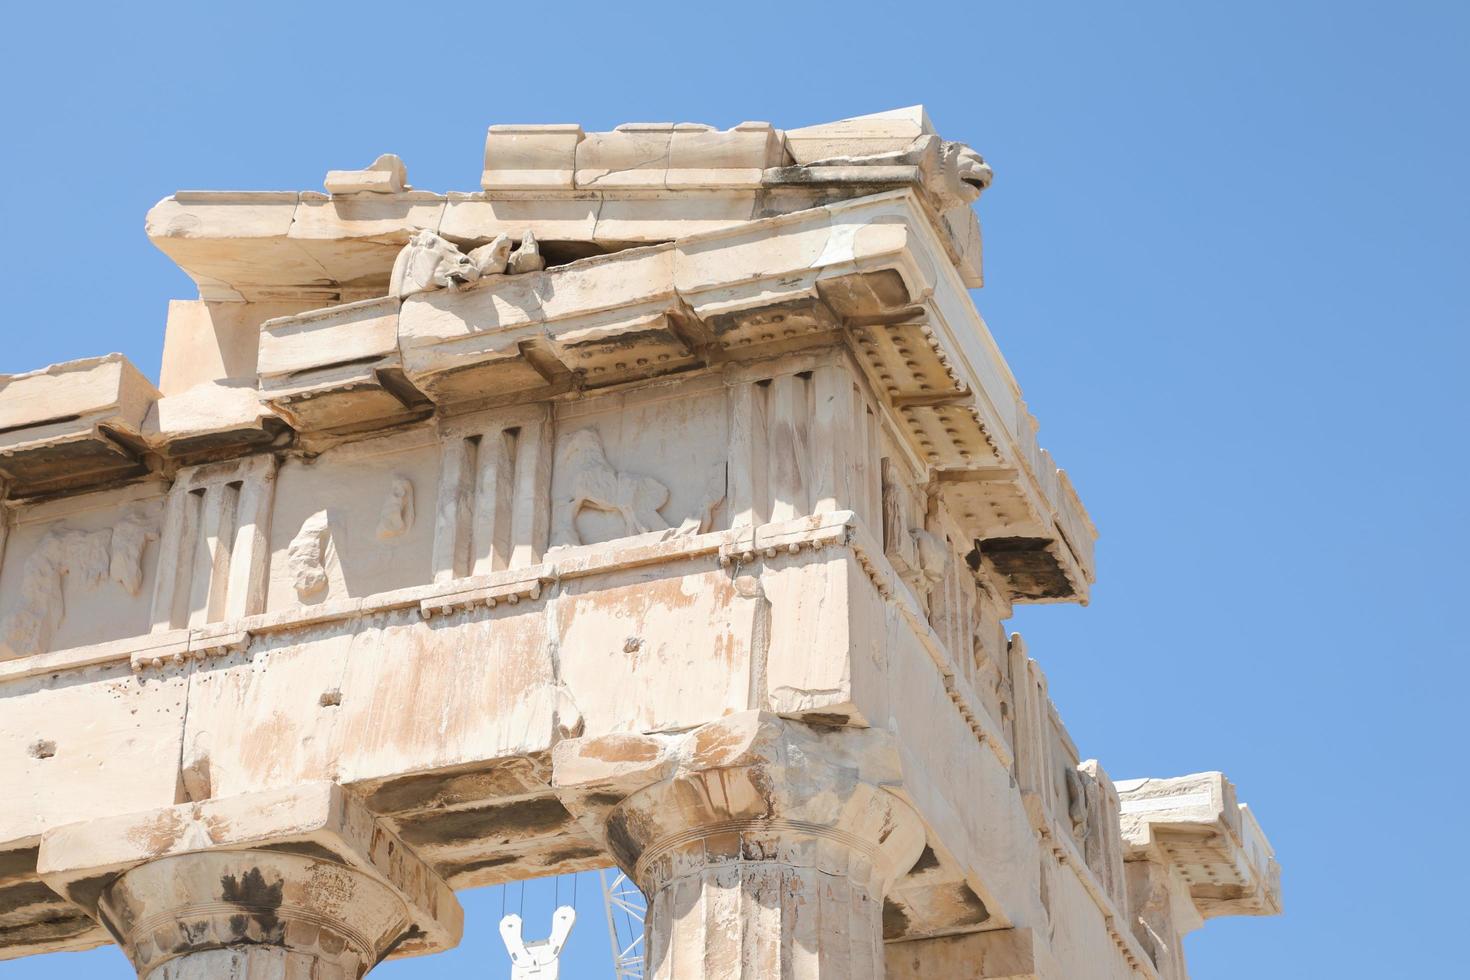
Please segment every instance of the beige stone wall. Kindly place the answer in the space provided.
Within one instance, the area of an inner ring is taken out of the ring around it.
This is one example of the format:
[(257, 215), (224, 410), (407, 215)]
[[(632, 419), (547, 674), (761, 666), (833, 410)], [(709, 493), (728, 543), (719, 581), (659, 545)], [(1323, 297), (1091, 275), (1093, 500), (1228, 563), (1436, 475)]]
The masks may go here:
[[(458, 937), (453, 889), (619, 863), (651, 897), (650, 976), (838, 976), (1183, 977), (1178, 938), (1210, 915), (1277, 911), (1280, 877), (1267, 842), (1219, 774), (1118, 784), (1076, 748), (1048, 696), (1044, 672), (1003, 624), (1017, 603), (1087, 600), (1096, 534), (1067, 477), (1035, 442), (1036, 424), (967, 291), (979, 282), (979, 232), (971, 206), (991, 176), (973, 150), (940, 139), (920, 109), (801, 129), (647, 124), (591, 135), (574, 126), (492, 128), (480, 194), (443, 197), (412, 190), (396, 157), (327, 177), (328, 194), (180, 193), (149, 214), (149, 234), (201, 287), (170, 310), (160, 391), (116, 354), (0, 379), (0, 779), (16, 803), (0, 810), (0, 957), (119, 941), (145, 976), (359, 974), (383, 955), (435, 952)], [(292, 899), (289, 915), (263, 917), (244, 884)], [(322, 889), (351, 891), (359, 924)], [(1226, 899), (1193, 884), (1225, 875)]]

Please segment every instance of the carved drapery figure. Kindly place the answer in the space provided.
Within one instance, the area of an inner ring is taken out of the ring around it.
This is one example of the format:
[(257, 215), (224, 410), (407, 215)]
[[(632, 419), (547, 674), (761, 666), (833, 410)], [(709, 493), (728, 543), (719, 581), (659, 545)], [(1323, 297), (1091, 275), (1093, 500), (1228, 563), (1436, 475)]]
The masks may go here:
[(393, 480), (383, 506), (377, 528), (377, 536), (384, 540), (399, 536), (411, 528), (415, 519), (413, 483), (406, 477), (397, 474)]
[(130, 595), (138, 596), (143, 580), (143, 554), (147, 544), (156, 541), (159, 535), (155, 517), (140, 513), (132, 513), (119, 522), (112, 530), (109, 576)]
[(148, 542), (157, 540), (156, 507), (130, 512), (113, 527), (87, 531), (60, 527), (50, 530), (37, 544), (22, 568), (20, 585), (0, 626), (0, 661), (49, 651), (53, 636), (65, 618), (64, 579), (89, 590), (110, 579), (132, 596), (140, 592), (144, 574), (143, 557)]
[(1088, 833), (1089, 815), (1088, 788), (1082, 774), (1074, 768), (1068, 767), (1065, 771), (1065, 779), (1067, 791), (1067, 811), (1073, 833), (1077, 840), (1084, 845)]
[(301, 602), (309, 601), (326, 591), (328, 580), (325, 564), (327, 546), (330, 530), (327, 511), (320, 511), (308, 517), (288, 546), (288, 566), (293, 576), (293, 585)]
[(66, 529), (55, 529), (46, 534), (26, 560), (17, 596), (0, 632), (0, 659), (20, 657), (49, 650), (52, 635), (61, 624), (65, 614), (63, 576), (85, 588), (93, 588), (106, 578), (109, 566), (108, 548), (113, 530), (105, 529), (88, 532)]

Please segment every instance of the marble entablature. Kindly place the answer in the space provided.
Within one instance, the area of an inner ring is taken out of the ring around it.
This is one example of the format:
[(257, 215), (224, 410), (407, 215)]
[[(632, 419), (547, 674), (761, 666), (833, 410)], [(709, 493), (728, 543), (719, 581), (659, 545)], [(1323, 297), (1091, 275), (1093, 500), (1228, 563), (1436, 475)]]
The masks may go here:
[[(1220, 774), (1118, 783), (1072, 745), (1022, 640), (1003, 628), (1016, 603), (1087, 602), (1096, 532), (1067, 477), (1036, 442), (1037, 426), (968, 292), (982, 281), (975, 203), (993, 175), (976, 152), (940, 138), (918, 107), (799, 129), (636, 124), (597, 134), (572, 126), (491, 126), (479, 193), (439, 195), (413, 189), (397, 156), (326, 176), (327, 193), (179, 192), (149, 212), (148, 236), (199, 284), (199, 299), (172, 302), (158, 387), (117, 354), (0, 378), (0, 774), (13, 799), (0, 813), (0, 957), (121, 942), (143, 976), (205, 976), (242, 943), (271, 948), (273, 977), (311, 961), (321, 976), (359, 976), (383, 956), (432, 952), (458, 941), (456, 889), (620, 863), (650, 896), (650, 977), (718, 947), (761, 976), (1185, 977), (1180, 937), (1213, 915), (1279, 912), (1279, 871), (1264, 836)], [(280, 933), (187, 912), (222, 900), (211, 882), (273, 876), (313, 922), (311, 881), (336, 875), (364, 904), (327, 922), (332, 942), (298, 945), (287, 915)], [(726, 859), (740, 889), (795, 895), (777, 917), (811, 959), (761, 966), (770, 949), (746, 933), (695, 935), (672, 910), (702, 901), (716, 918), (744, 915), (708, 883)], [(717, 806), (687, 804), (714, 783), (742, 788)], [(839, 911), (853, 923), (839, 941), (820, 925)]]

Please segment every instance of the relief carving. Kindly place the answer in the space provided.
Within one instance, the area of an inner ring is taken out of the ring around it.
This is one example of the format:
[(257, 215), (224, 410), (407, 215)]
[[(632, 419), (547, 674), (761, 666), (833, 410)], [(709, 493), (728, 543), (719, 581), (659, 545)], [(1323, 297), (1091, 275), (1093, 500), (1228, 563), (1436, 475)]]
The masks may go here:
[(1075, 838), (1085, 845), (1089, 827), (1089, 813), (1088, 786), (1081, 773), (1076, 769), (1069, 767), (1065, 770), (1065, 780), (1067, 791), (1067, 810), (1072, 832)]
[(144, 513), (133, 512), (129, 514), (112, 529), (111, 554), (109, 565), (109, 577), (131, 595), (139, 595), (143, 580), (143, 555), (147, 544), (158, 540), (159, 533), (154, 512)]
[(572, 473), (569, 496), (555, 502), (553, 542), (560, 546), (573, 546), (583, 544), (574, 524), (577, 515), (586, 507), (621, 515), (628, 536), (670, 528), (659, 510), (668, 502), (669, 488), (655, 478), (616, 470), (608, 461), (596, 430), (582, 429), (566, 437), (557, 464)]
[(909, 532), (914, 541), (918, 562), (917, 575), (915, 580), (922, 604), (927, 611), (932, 607), (931, 598), (933, 593), (945, 579), (949, 568), (950, 553), (943, 539), (927, 531), (920, 529), (914, 529)]
[(523, 236), (519, 247), (512, 251), (509, 237), (502, 234), (490, 243), (464, 254), (453, 243), (431, 231), (423, 230), (415, 233), (397, 256), (390, 276), (389, 295), (399, 297), (441, 288), (456, 288), (478, 280), (483, 276), (505, 273), (518, 274), (545, 269), (545, 262), (533, 233), (528, 230)]
[(389, 295), (402, 297), (432, 289), (463, 285), (478, 279), (481, 274), (469, 257), (460, 252), (454, 244), (430, 231), (423, 230), (414, 234), (396, 258), (390, 277)]
[(562, 442), (557, 461), (558, 470), (571, 473), (569, 491), (553, 505), (552, 547), (570, 547), (584, 544), (574, 522), (584, 507), (615, 514), (622, 518), (625, 534), (629, 536), (655, 531), (668, 531), (672, 537), (703, 533), (712, 526), (715, 515), (725, 498), (723, 469), (712, 475), (706, 486), (706, 501), (699, 514), (686, 519), (675, 529), (660, 513), (670, 497), (669, 488), (656, 478), (618, 470), (608, 461), (599, 436), (594, 429), (586, 428), (572, 433)]
[(993, 180), (993, 171), (980, 154), (964, 143), (943, 140), (934, 134), (920, 137), (904, 149), (875, 154), (836, 157), (810, 162), (807, 167), (911, 166), (919, 168), (925, 189), (941, 212), (960, 206), (968, 207), (976, 201)]
[(288, 546), (288, 567), (293, 576), (293, 585), (301, 602), (309, 602), (326, 591), (328, 580), (325, 562), (330, 530), (327, 511), (320, 511), (308, 517)]
[(66, 614), (64, 579), (79, 587), (92, 590), (110, 578), (131, 595), (139, 594), (144, 576), (143, 558), (147, 542), (157, 540), (156, 509), (147, 508), (129, 513), (115, 527), (89, 531), (60, 527), (50, 530), (35, 547), (22, 566), (21, 581), (10, 609), (0, 627), (0, 659), (12, 659), (47, 651)]
[(415, 517), (413, 484), (407, 477), (395, 475), (384, 503), (377, 527), (377, 535), (379, 539), (386, 540), (404, 534), (412, 527)]
[(507, 271), (511, 274), (520, 274), (544, 270), (546, 264), (540, 252), (538, 243), (533, 233), (528, 229), (524, 234), (520, 245), (509, 257)]
[(927, 614), (931, 608), (930, 597), (949, 572), (950, 552), (943, 539), (916, 525), (914, 495), (890, 459), (881, 460), (881, 478), (883, 523), (882, 535), (885, 554), (897, 573), (909, 585)]
[(468, 253), (468, 257), (482, 276), (505, 273), (508, 268), (513, 246), (513, 242), (509, 235), (502, 233), (488, 244), (474, 249)]

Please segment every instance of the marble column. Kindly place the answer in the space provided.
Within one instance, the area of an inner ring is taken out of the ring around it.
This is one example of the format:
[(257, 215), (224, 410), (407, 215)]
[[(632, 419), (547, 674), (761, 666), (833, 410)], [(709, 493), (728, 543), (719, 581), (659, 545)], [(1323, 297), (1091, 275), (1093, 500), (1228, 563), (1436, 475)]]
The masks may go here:
[(819, 729), (752, 711), (680, 735), (573, 740), (558, 747), (553, 777), (569, 804), (604, 835), (611, 852), (648, 898), (645, 975), (659, 980), (875, 978), (883, 977), (882, 907), (887, 886), (911, 867), (923, 848), (924, 834), (918, 815), (897, 794), (897, 761), (886, 733), (857, 729)]
[(168, 857), (137, 866), (118, 877), (99, 894), (98, 917), (119, 942), (143, 980), (191, 980), (209, 978), (271, 980), (353, 980), (366, 974), (409, 930), (412, 913), (392, 888), (368, 875), (338, 863), (296, 854), (246, 850), (197, 852)]
[(144, 980), (357, 980), (391, 953), (427, 953), (455, 946), (462, 931), (462, 910), (447, 884), (385, 825), (338, 785), (317, 783), (268, 792), (180, 805), (59, 827), (43, 835), (37, 866), (48, 885), (96, 919), (121, 947)]

